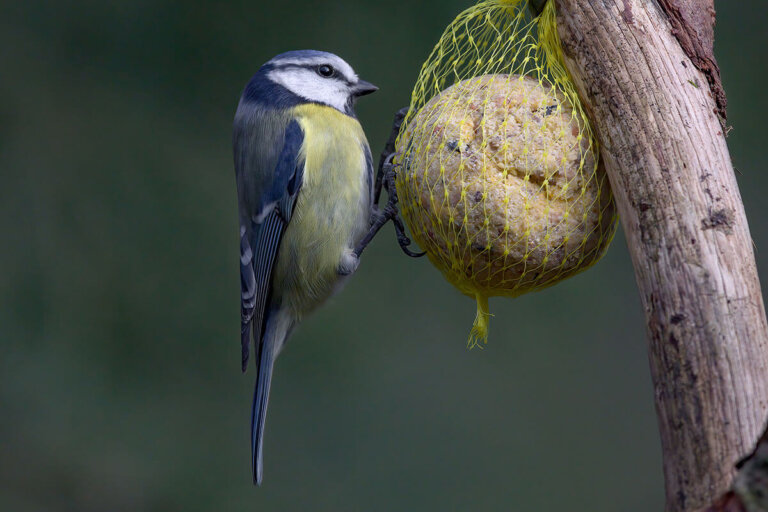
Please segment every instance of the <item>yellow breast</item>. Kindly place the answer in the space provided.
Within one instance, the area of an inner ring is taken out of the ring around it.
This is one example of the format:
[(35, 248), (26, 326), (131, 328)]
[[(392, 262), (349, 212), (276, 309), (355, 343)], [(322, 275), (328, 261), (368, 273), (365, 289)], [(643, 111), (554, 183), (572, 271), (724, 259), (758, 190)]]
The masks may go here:
[(273, 288), (284, 304), (290, 306), (299, 316), (311, 310), (332, 294), (340, 278), (337, 271), (345, 251), (350, 251), (368, 230), (370, 211), (370, 191), (364, 149), (368, 144), (361, 126), (357, 120), (329, 107), (308, 104), (297, 107), (294, 112), (304, 132), (304, 142), (300, 152), (305, 162), (302, 184), (293, 215), (281, 242)]

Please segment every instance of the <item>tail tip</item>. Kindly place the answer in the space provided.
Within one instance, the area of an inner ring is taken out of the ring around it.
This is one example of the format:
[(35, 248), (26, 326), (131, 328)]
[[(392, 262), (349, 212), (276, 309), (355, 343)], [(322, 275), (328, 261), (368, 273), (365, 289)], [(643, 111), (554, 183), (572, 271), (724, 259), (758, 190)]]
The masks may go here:
[(253, 469), (253, 484), (257, 487), (261, 487), (263, 478), (263, 467), (260, 460), (254, 464)]

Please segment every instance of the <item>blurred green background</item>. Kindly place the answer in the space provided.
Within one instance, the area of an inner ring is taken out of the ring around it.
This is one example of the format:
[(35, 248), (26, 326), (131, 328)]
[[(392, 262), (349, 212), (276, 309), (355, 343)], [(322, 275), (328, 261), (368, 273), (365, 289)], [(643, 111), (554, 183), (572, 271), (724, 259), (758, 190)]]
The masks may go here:
[[(120, 0), (0, 2), (0, 496), (0, 511), (271, 511), (512, 510), (643, 511), (663, 509), (661, 459), (645, 345), (643, 316), (622, 234), (597, 267), (551, 289), (512, 300), (492, 300), (491, 341), (485, 350), (465, 350), (475, 304), (455, 292), (426, 260), (410, 260), (400, 254), (390, 226), (374, 242), (357, 274), (341, 294), (301, 326), (277, 364), (267, 425), (264, 487), (251, 486), (249, 443), (250, 406), (254, 371), (240, 374), (238, 243), (235, 185), (231, 159), (231, 120), (243, 85), (262, 63), (281, 51), (311, 47), (337, 52), (382, 91), (359, 102), (358, 113), (377, 154), (388, 133), (392, 113), (406, 102), (419, 67), (444, 27), (468, 1), (312, 2)], [(717, 52), (730, 102), (731, 144), (762, 275), (768, 275), (766, 116), (764, 21), (768, 16), (764, 1), (718, 2)]]

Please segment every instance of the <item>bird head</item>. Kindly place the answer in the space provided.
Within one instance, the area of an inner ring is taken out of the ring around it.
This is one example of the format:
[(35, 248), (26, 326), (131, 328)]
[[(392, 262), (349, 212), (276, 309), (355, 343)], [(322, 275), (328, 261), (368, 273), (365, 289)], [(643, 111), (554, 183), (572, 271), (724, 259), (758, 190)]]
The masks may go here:
[(360, 79), (349, 64), (339, 57), (331, 53), (312, 50), (301, 50), (280, 54), (264, 64), (253, 80), (265, 80), (284, 89), (299, 102), (311, 102), (329, 106), (349, 115), (354, 115), (353, 106), (358, 97), (375, 92), (379, 87)]

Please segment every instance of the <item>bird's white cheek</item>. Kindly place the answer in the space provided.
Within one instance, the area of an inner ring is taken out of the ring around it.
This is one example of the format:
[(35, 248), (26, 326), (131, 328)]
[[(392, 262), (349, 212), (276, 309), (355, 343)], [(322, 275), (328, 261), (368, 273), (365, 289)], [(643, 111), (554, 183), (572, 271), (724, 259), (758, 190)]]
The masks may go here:
[(343, 112), (346, 110), (347, 94), (346, 88), (339, 81), (320, 77), (314, 72), (307, 70), (283, 70), (270, 73), (269, 78), (273, 81), (281, 85), (294, 94), (309, 101), (321, 103), (329, 105)]

